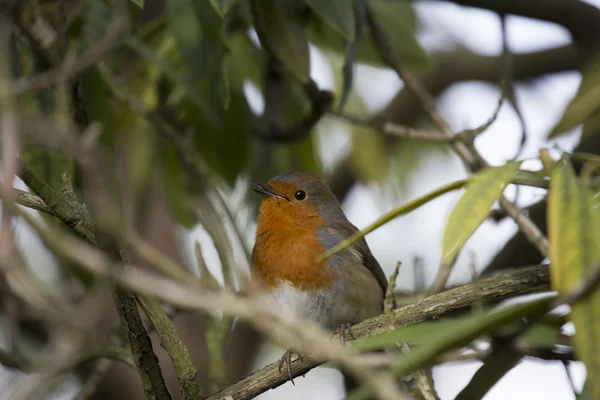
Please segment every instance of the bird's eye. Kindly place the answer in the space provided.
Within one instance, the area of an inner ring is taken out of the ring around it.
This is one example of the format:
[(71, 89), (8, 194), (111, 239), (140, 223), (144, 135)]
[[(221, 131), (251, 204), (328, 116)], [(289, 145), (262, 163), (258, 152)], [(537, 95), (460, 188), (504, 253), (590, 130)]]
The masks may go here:
[(300, 200), (300, 201), (305, 199), (306, 198), (306, 194), (305, 191), (299, 190), (300, 191), (296, 191), (294, 195), (295, 199)]

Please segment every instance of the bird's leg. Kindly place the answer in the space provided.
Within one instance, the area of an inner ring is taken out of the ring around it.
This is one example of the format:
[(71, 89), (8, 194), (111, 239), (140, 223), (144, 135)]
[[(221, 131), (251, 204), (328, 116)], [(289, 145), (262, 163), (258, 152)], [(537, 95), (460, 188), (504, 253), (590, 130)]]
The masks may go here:
[(334, 333), (335, 333), (339, 332), (340, 336), (340, 340), (342, 345), (345, 345), (346, 339), (346, 330), (347, 328), (349, 334), (353, 340), (356, 340), (351, 327), (353, 325), (350, 323), (343, 323), (340, 328), (337, 329)]
[(293, 380), (291, 368), (291, 360), (292, 354), (296, 354), (301, 362), (304, 360), (304, 356), (297, 353), (290, 349), (288, 349), (281, 358), (279, 362), (278, 369), (280, 373), (282, 372), (282, 368), (284, 363), (287, 363), (287, 368), (288, 376), (293, 385), (295, 386), (295, 384)]

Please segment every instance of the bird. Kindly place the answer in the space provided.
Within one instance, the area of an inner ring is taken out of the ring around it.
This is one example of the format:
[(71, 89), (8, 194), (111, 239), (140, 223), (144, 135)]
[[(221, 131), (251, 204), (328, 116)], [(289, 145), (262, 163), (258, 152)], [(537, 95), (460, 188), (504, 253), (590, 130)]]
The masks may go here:
[[(308, 171), (292, 170), (277, 175), (264, 184), (256, 183), (253, 190), (263, 196), (259, 209), (252, 258), (252, 275), (277, 302), (295, 314), (310, 320), (332, 333), (340, 333), (340, 339), (344, 344), (346, 329), (353, 339), (352, 325), (382, 313), (388, 282), (383, 270), (363, 238), (352, 245), (318, 262), (319, 256), (357, 232), (358, 228), (348, 220), (339, 201), (321, 176)], [(279, 372), (287, 362), (287, 371), (291, 380), (291, 356), (293, 352), (290, 348), (280, 359)], [(349, 376), (343, 376), (347, 384), (356, 385)]]

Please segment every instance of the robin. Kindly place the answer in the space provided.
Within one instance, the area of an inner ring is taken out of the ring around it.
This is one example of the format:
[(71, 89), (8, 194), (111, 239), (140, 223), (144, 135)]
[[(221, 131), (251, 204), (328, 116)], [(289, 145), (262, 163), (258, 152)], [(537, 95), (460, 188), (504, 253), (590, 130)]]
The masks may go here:
[[(253, 190), (264, 196), (259, 211), (255, 243), (252, 255), (254, 275), (279, 303), (299, 315), (315, 322), (328, 331), (339, 332), (343, 344), (346, 330), (353, 337), (350, 326), (368, 318), (381, 314), (383, 310), (383, 303), (388, 283), (382, 268), (372, 254), (364, 239), (317, 263), (318, 256), (359, 231), (346, 217), (339, 202), (324, 180), (316, 174), (303, 171), (288, 171), (273, 178), (266, 184), (257, 184)], [(291, 379), (291, 358), (292, 350), (288, 350), (281, 359), (279, 365), (279, 372), (285, 362)]]

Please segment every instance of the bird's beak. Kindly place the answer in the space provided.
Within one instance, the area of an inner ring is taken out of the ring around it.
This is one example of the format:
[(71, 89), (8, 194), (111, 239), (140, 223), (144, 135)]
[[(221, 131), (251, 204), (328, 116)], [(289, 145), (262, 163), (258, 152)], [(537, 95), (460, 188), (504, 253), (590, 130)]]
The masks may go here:
[(272, 198), (281, 198), (286, 200), (289, 201), (289, 199), (284, 195), (274, 190), (270, 185), (266, 184), (255, 184), (256, 186), (253, 190), (258, 193)]

